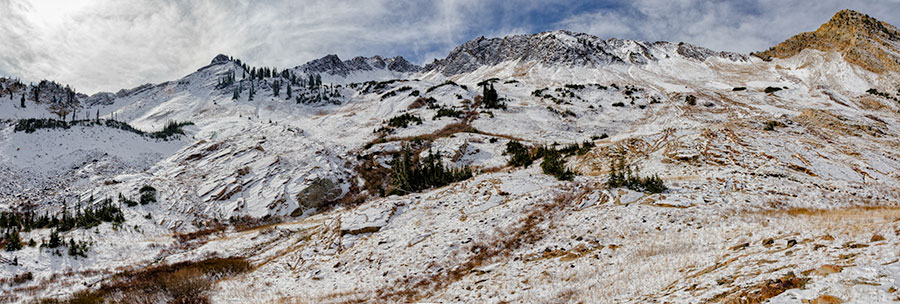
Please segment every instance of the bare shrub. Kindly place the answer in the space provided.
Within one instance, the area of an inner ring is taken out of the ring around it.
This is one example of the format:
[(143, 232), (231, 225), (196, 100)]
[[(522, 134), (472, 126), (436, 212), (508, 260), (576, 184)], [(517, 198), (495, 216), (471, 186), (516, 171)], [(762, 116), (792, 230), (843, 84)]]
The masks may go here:
[(38, 303), (105, 303), (109, 300), (115, 299), (130, 303), (139, 302), (154, 303), (158, 302), (177, 303), (210, 303), (203, 293), (212, 287), (213, 281), (247, 271), (251, 269), (251, 264), (242, 258), (215, 258), (199, 261), (189, 261), (166, 265), (157, 266), (133, 272), (124, 272), (112, 277), (110, 282), (104, 283), (98, 290), (86, 290), (76, 293), (68, 299), (40, 299)]

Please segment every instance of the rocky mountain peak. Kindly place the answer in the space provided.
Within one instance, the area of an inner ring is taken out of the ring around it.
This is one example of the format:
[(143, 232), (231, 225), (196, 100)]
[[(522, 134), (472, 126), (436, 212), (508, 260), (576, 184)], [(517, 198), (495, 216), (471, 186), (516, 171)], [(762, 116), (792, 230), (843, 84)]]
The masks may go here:
[(227, 62), (231, 60), (229, 56), (222, 54), (218, 54), (212, 59), (210, 65), (220, 63)]
[(732, 60), (747, 60), (746, 56), (738, 54), (714, 51), (704, 48), (682, 43), (676, 44), (665, 42), (648, 42), (618, 39), (602, 39), (592, 35), (564, 30), (559, 30), (534, 34), (516, 35), (488, 39), (482, 36), (469, 41), (457, 47), (444, 59), (436, 60), (425, 67), (426, 71), (436, 70), (445, 75), (454, 75), (473, 71), (482, 66), (494, 65), (506, 61), (535, 61), (545, 64), (556, 64), (586, 66), (592, 66), (614, 64), (643, 64), (673, 55), (700, 60), (713, 56), (723, 57)]
[(829, 21), (822, 25), (815, 31), (798, 34), (764, 52), (751, 53), (767, 61), (776, 58), (788, 58), (798, 54), (805, 49), (812, 49), (828, 52), (840, 52), (847, 61), (873, 72), (879, 73), (890, 70), (895, 71), (900, 71), (900, 51), (900, 30), (891, 25), (864, 14), (850, 10), (843, 10), (836, 13)]
[(819, 29), (838, 28), (838, 29), (842, 28), (846, 30), (855, 29), (866, 29), (866, 32), (882, 32), (887, 31), (885, 27), (890, 25), (867, 15), (849, 9), (845, 9), (838, 12), (827, 22)]
[(321, 58), (313, 60), (305, 64), (298, 67), (302, 71), (310, 73), (323, 73), (345, 77), (354, 72), (358, 71), (387, 70), (394, 72), (407, 73), (412, 73), (420, 71), (421, 67), (410, 63), (400, 56), (386, 59), (380, 56), (364, 57), (360, 55), (349, 60), (343, 61), (335, 54), (330, 54)]

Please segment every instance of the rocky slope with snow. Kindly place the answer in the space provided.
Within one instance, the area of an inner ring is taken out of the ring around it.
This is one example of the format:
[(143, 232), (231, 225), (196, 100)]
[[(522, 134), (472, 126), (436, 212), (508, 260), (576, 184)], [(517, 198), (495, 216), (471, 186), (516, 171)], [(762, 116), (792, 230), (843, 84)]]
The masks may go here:
[(511, 61), (533, 62), (555, 66), (561, 65), (594, 67), (615, 64), (644, 64), (673, 56), (696, 59), (702, 61), (710, 57), (720, 57), (735, 61), (747, 61), (747, 55), (724, 52), (718, 52), (684, 43), (650, 42), (616, 39), (605, 39), (587, 34), (562, 30), (528, 35), (517, 35), (488, 39), (483, 36), (465, 43), (454, 49), (445, 59), (436, 60), (424, 68), (430, 71), (437, 71), (448, 76), (472, 72), (483, 66), (489, 66)]
[(753, 55), (766, 59), (791, 57), (806, 49), (840, 52), (845, 60), (871, 71), (878, 73), (886, 71), (900, 72), (900, 31), (894, 26), (861, 13), (849, 10), (843, 10), (835, 14), (832, 19), (813, 32), (801, 33), (763, 52), (754, 53)]
[[(400, 58), (358, 57), (344, 62), (332, 55), (271, 75), (257, 75), (229, 56), (218, 56), (205, 66), (179, 80), (78, 99), (76, 122), (25, 131), (25, 118), (56, 118), (43, 103), (30, 102), (22, 109), (18, 99), (0, 98), (0, 208), (7, 214), (69, 214), (76, 217), (109, 203), (121, 210), (121, 218), (63, 228), (57, 223), (22, 225), (0, 221), (16, 234), (22, 249), (0, 252), (0, 300), (27, 304), (34, 299), (105, 298), (113, 301), (157, 303), (177, 298), (215, 302), (284, 303), (406, 302), (765, 303), (893, 302), (900, 296), (900, 206), (900, 90), (898, 72), (889, 69), (876, 73), (840, 48), (804, 48), (788, 56), (757, 57), (718, 52), (682, 43), (629, 41), (560, 31), (469, 41), (422, 70)], [(444, 167), (471, 169), (473, 177), (421, 189), (403, 183), (404, 154), (420, 159), (441, 154)], [(661, 192), (609, 185), (615, 162), (621, 162), (642, 176), (658, 176), (668, 189)], [(514, 141), (532, 150), (530, 166), (510, 166)], [(578, 174), (562, 181), (544, 170), (555, 162)], [(157, 137), (171, 122), (192, 122), (170, 136)], [(23, 93), (26, 86), (0, 82), (3, 92)], [(6, 232), (1, 245), (8, 246), (14, 237)], [(54, 234), (65, 244), (51, 246)]]
[(368, 58), (360, 56), (354, 58), (346, 61), (341, 61), (337, 55), (331, 54), (318, 59), (314, 60), (298, 67), (299, 70), (309, 73), (324, 73), (346, 77), (352, 73), (361, 71), (384, 70), (400, 73), (412, 73), (420, 71), (421, 67), (410, 63), (401, 57), (389, 58), (385, 59), (379, 56), (375, 56)]

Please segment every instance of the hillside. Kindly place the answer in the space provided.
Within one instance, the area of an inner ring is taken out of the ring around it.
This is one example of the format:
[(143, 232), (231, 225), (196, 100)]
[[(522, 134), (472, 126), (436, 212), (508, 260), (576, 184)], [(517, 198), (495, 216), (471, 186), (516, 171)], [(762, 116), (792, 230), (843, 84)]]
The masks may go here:
[[(95, 96), (73, 95), (69, 106), (76, 118), (52, 114), (52, 94), (26, 103), (0, 96), (0, 228), (4, 228), (0, 266), (0, 301), (25, 304), (37, 299), (104, 299), (122, 302), (210, 301), (214, 303), (505, 302), (664, 303), (806, 303), (834, 298), (847, 302), (888, 303), (900, 299), (900, 205), (900, 82), (888, 48), (896, 28), (854, 12), (842, 11), (815, 33), (802, 34), (754, 57), (679, 43), (609, 39), (567, 31), (470, 40), (424, 68), (397, 57), (358, 57), (344, 61), (334, 54), (285, 70), (259, 67), (222, 54), (183, 78)], [(8, 78), (0, 83), (14, 97), (35, 89)], [(54, 127), (24, 128), (31, 117)]]
[(835, 14), (833, 18), (813, 32), (801, 33), (763, 52), (753, 53), (753, 55), (768, 60), (772, 58), (788, 58), (796, 55), (805, 49), (813, 49), (821, 51), (831, 51), (840, 53), (845, 60), (872, 72), (879, 73), (887, 71), (900, 72), (900, 31), (894, 26), (875, 19), (869, 16), (850, 10), (843, 10)]

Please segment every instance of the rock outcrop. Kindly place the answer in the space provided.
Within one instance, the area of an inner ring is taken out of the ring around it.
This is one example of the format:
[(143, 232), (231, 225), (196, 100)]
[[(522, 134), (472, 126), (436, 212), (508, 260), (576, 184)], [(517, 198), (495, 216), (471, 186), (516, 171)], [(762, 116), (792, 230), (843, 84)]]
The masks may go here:
[(415, 73), (422, 69), (420, 66), (410, 63), (403, 58), (399, 56), (391, 58), (383, 58), (379, 56), (367, 57), (359, 56), (349, 60), (343, 61), (335, 54), (330, 54), (318, 59), (313, 60), (297, 68), (306, 73), (316, 73), (327, 74), (345, 77), (357, 71), (387, 70), (392, 72), (407, 73)]
[(819, 27), (816, 31), (798, 34), (779, 44), (765, 51), (751, 54), (766, 60), (770, 60), (774, 58), (788, 58), (798, 54), (805, 49), (812, 49), (828, 52), (838, 52), (849, 62), (870, 71), (877, 73), (888, 71), (900, 71), (900, 30), (889, 24), (878, 20), (867, 15), (850, 10), (842, 10), (834, 15), (831, 20)]
[(437, 60), (425, 66), (426, 71), (436, 70), (447, 76), (470, 72), (482, 66), (490, 66), (506, 61), (534, 61), (544, 64), (552, 65), (593, 66), (615, 64), (644, 64), (673, 56), (678, 56), (702, 61), (714, 56), (736, 61), (744, 61), (748, 59), (747, 55), (725, 52), (718, 52), (684, 43), (656, 42), (648, 42), (620, 39), (604, 39), (588, 34), (562, 30), (528, 35), (516, 35), (489, 39), (482, 37), (469, 41), (457, 47), (444, 59)]

